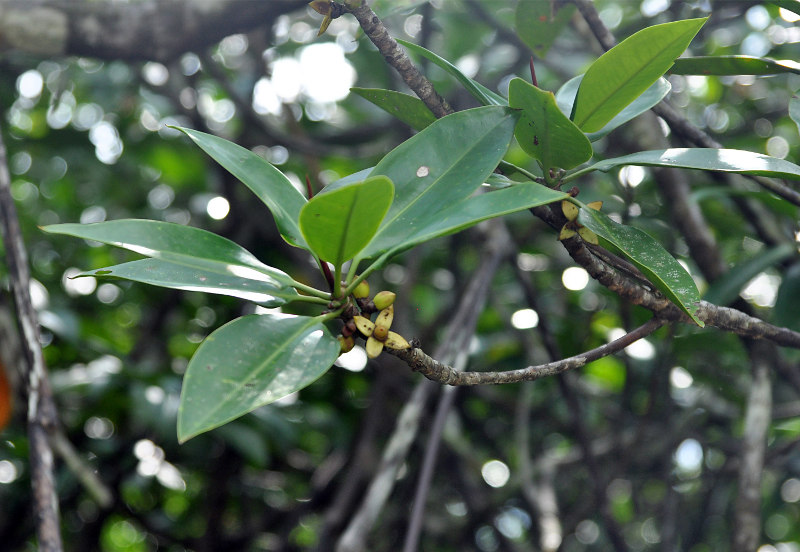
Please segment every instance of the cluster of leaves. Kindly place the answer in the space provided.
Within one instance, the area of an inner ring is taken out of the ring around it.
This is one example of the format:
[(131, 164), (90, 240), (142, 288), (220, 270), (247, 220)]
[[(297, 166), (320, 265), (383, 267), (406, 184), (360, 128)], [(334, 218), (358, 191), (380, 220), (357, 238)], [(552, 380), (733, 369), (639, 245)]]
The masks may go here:
[[(510, 82), (508, 101), (463, 75), (451, 64), (419, 46), (403, 43), (455, 75), (486, 107), (463, 111), (428, 124), (423, 103), (385, 90), (358, 90), (368, 99), (420, 127), (422, 131), (393, 150), (376, 166), (334, 182), (308, 201), (284, 174), (254, 153), (218, 137), (183, 128), (185, 134), (248, 187), (269, 208), (285, 241), (309, 252), (325, 272), (329, 262), (334, 268), (330, 293), (306, 286), (282, 271), (266, 265), (233, 242), (197, 228), (154, 221), (126, 220), (83, 225), (63, 224), (48, 226), (45, 230), (122, 247), (150, 258), (87, 272), (82, 275), (116, 277), (170, 288), (232, 295), (274, 308), (293, 301), (327, 303), (330, 310), (318, 316), (252, 315), (233, 320), (209, 336), (190, 361), (184, 381), (178, 425), (181, 442), (303, 388), (322, 376), (339, 356), (339, 343), (323, 323), (340, 315), (355, 287), (393, 256), (417, 244), (466, 228), (484, 220), (568, 198), (556, 189), (586, 173), (626, 165), (670, 166), (800, 179), (800, 167), (783, 160), (738, 150), (674, 149), (641, 152), (600, 161), (568, 174), (593, 156), (591, 143), (661, 101), (670, 89), (662, 77), (707, 20), (695, 18), (642, 29), (599, 58), (585, 74), (570, 81), (555, 95), (517, 78)], [(695, 315), (699, 295), (691, 276), (656, 241), (642, 231), (616, 223), (597, 209), (582, 208), (578, 221), (635, 264), (666, 295), (700, 326), (704, 325)], [(512, 133), (528, 155), (537, 160), (542, 175), (523, 182), (491, 176), (506, 154)], [(500, 189), (474, 196), (484, 182), (501, 183)], [(587, 207), (572, 197), (569, 201)]]

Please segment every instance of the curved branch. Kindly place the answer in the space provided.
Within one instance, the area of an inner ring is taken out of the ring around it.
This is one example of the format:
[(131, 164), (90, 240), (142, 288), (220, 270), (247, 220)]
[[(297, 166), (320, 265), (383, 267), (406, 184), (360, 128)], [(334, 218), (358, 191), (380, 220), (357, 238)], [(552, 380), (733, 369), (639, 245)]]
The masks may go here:
[(427, 378), (440, 383), (456, 386), (463, 386), (512, 383), (523, 381), (530, 381), (557, 374), (586, 365), (590, 362), (617, 352), (638, 340), (649, 335), (666, 323), (664, 319), (654, 318), (643, 325), (614, 341), (578, 355), (557, 361), (516, 370), (497, 372), (461, 372), (432, 358), (419, 349), (396, 350), (386, 349), (392, 354), (406, 362), (413, 370), (421, 373)]

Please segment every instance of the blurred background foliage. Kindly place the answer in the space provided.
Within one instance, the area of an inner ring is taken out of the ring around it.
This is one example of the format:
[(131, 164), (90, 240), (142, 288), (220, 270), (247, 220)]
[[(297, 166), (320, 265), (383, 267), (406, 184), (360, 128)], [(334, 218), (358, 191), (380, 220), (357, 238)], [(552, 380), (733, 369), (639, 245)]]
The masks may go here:
[[(186, 293), (111, 280), (69, 279), (79, 271), (133, 259), (125, 252), (39, 231), (42, 224), (144, 217), (203, 227), (235, 240), (268, 264), (324, 286), (308, 257), (283, 243), (264, 207), (239, 183), (166, 124), (187, 126), (229, 138), (267, 158), (300, 185), (308, 175), (315, 188), (373, 164), (412, 131), (347, 90), (352, 86), (406, 90), (350, 17), (340, 17), (317, 39), (320, 16), (303, 8), (280, 16), (271, 27), (238, 34), (169, 62), (129, 62), (76, 57), (46, 59), (12, 49), (0, 55), (0, 101), (14, 191), (35, 281), (32, 292), (43, 328), (44, 351), (66, 435), (115, 496), (112, 505), (102, 509), (61, 463), (57, 475), (67, 550), (330, 550), (356, 508), (402, 405), (418, 377), (390, 357), (367, 363), (359, 351), (307, 389), (178, 447), (174, 428), (182, 374), (195, 348), (211, 331), (254, 307), (229, 297)], [(675, 326), (582, 369), (570, 380), (581, 407), (580, 425), (592, 444), (601, 480), (594, 480), (578, 446), (575, 419), (555, 380), (460, 391), (429, 498), (422, 550), (534, 550), (540, 543), (539, 515), (528, 499), (531, 475), (554, 488), (563, 532), (559, 550), (611, 550), (597, 501), (604, 496), (630, 550), (724, 551), (729, 546), (738, 449), (750, 373), (748, 357), (738, 338), (715, 330)], [(569, 260), (550, 229), (524, 212), (508, 218), (517, 257), (498, 271), (473, 343), (470, 370), (511, 369), (546, 361), (540, 330), (546, 323), (564, 357), (596, 346), (648, 319), (649, 313), (622, 302)], [(424, 45), (492, 89), (504, 94), (512, 76), (527, 76), (530, 51), (514, 32), (514, 2), (435, 0), (429, 2), (376, 0), (370, 3), (394, 35)], [(798, 126), (787, 116), (788, 99), (800, 89), (800, 75), (785, 74), (769, 77), (671, 76), (670, 103), (726, 146), (800, 161)], [(798, 60), (800, 29), (795, 13), (757, 2), (596, 1), (602, 19), (620, 40), (647, 25), (714, 14), (689, 49), (692, 55), (742, 54)], [(399, 257), (371, 282), (372, 288), (397, 291), (396, 326), (432, 350), (472, 271), (480, 264), (479, 229), (434, 241)], [(800, 551), (800, 406), (797, 352), (785, 350), (773, 376), (775, 403), (763, 488), (763, 551)], [(676, 255), (706, 287), (646, 167), (593, 175), (580, 183), (581, 200), (604, 199), (604, 210), (649, 232)], [(16, 417), (0, 436), (0, 541), (4, 550), (34, 550), (26, 437), (19, 403)], [(776, 245), (760, 237), (713, 174), (695, 172), (688, 175), (727, 264), (735, 269)], [(577, 15), (536, 63), (539, 87), (554, 91), (601, 53)], [(425, 441), (419, 439), (371, 539), (370, 550), (397, 550), (402, 538)], [(780, 285), (787, 305), (799, 304), (797, 255), (762, 269), (740, 292), (759, 316), (771, 321)], [(755, 190), (752, 199), (770, 214), (775, 233), (795, 239), (798, 209)], [(419, 65), (456, 110), (476, 104), (451, 77), (422, 60)], [(634, 151), (636, 135), (629, 124), (597, 143), (598, 154), (609, 157)], [(530, 163), (515, 145), (507, 158), (518, 164)], [(800, 329), (794, 309), (778, 321)], [(0, 278), (7, 289), (7, 270), (0, 264)]]

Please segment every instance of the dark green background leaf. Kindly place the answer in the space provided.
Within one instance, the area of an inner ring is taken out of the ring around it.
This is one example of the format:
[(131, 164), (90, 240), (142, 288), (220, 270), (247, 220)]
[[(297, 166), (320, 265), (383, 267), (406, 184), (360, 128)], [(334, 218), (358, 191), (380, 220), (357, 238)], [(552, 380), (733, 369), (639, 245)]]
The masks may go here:
[(310, 385), (327, 371), (339, 355), (340, 345), (317, 318), (281, 315), (246, 315), (227, 323), (207, 337), (190, 361), (184, 379), (178, 418), (178, 439), (182, 442)]
[(361, 88), (352, 87), (350, 91), (369, 101), (416, 130), (420, 131), (436, 120), (436, 118), (422, 101), (416, 97), (390, 90)]
[(798, 249), (794, 243), (785, 243), (762, 251), (751, 259), (732, 267), (723, 277), (711, 284), (704, 294), (703, 299), (711, 303), (722, 306), (726, 306), (734, 302), (749, 281), (766, 269), (796, 254)]
[(708, 56), (688, 57), (676, 59), (674, 64), (668, 72), (678, 75), (767, 75), (785, 73), (791, 73), (800, 74), (800, 63), (788, 60), (774, 60), (749, 56), (731, 55), (727, 56)]
[(421, 46), (398, 38), (397, 42), (404, 46), (412, 52), (428, 59), (461, 82), (465, 89), (477, 99), (482, 105), (487, 106), (493, 105), (498, 106), (503, 106), (507, 105), (506, 99), (477, 82), (464, 75), (456, 66), (443, 58)]
[(557, 3), (546, 1), (520, 1), (515, 12), (515, 28), (518, 36), (529, 46), (536, 56), (544, 57), (555, 39), (569, 21), (575, 9), (574, 4)]

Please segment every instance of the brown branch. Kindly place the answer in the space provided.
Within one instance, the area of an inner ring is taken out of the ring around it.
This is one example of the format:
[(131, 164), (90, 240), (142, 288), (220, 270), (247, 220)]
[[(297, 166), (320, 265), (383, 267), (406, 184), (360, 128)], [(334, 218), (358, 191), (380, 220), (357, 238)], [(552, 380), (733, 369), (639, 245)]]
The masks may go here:
[(348, 11), (353, 14), (366, 34), (384, 57), (387, 63), (397, 71), (403, 80), (419, 97), (437, 118), (443, 117), (453, 112), (452, 108), (436, 91), (431, 83), (418, 69), (387, 30), (381, 21), (364, 0), (358, 2), (353, 0), (349, 3), (358, 5), (347, 7)]
[(57, 425), (57, 416), (47, 375), (40, 339), (40, 332), (36, 314), (30, 296), (30, 276), (26, 251), (11, 190), (6, 151), (0, 128), (0, 223), (2, 227), (6, 258), (22, 338), (25, 366), (18, 366), (26, 383), (28, 398), (28, 423), (29, 453), (39, 549), (46, 552), (57, 552), (62, 550), (60, 531), (57, 493), (55, 488), (53, 452), (50, 445), (49, 435)]
[(753, 374), (747, 401), (744, 423), (744, 433), (741, 445), (738, 479), (738, 491), (734, 508), (733, 541), (731, 549), (735, 552), (745, 552), (755, 550), (758, 546), (761, 533), (761, 487), (768, 434), (771, 420), (772, 398), (770, 375), (771, 369), (776, 360), (774, 348), (763, 343), (753, 342), (749, 348)]
[(638, 340), (649, 335), (666, 323), (663, 319), (653, 318), (645, 324), (614, 341), (572, 357), (548, 363), (516, 370), (496, 372), (461, 372), (428, 356), (419, 348), (403, 350), (387, 350), (405, 362), (415, 371), (419, 372), (427, 378), (440, 383), (456, 386), (464, 386), (512, 383), (523, 381), (531, 381), (581, 367), (593, 361), (617, 352)]

